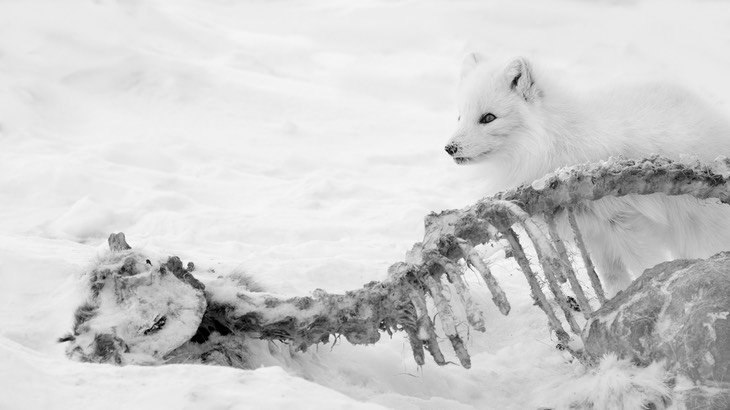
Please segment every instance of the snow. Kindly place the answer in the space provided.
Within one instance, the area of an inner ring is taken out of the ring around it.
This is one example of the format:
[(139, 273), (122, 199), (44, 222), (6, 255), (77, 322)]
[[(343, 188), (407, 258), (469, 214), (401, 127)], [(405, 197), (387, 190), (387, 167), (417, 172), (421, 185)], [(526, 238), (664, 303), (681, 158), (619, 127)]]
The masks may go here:
[[(266, 367), (254, 370), (182, 365), (151, 367), (84, 364), (68, 360), (56, 338), (71, 330), (73, 310), (83, 298), (80, 288), (83, 273), (104, 252), (108, 233), (124, 231), (131, 246), (156, 255), (175, 255), (194, 261), (203, 281), (246, 271), (272, 293), (305, 295), (319, 287), (332, 293), (357, 288), (368, 281), (385, 279), (388, 265), (404, 259), (405, 252), (423, 236), (423, 218), (428, 212), (462, 207), (491, 192), (480, 166), (456, 167), (442, 150), (456, 121), (453, 99), (463, 54), (479, 50), (498, 62), (522, 54), (551, 67), (579, 89), (657, 77), (687, 85), (728, 114), (730, 85), (726, 73), (730, 58), (730, 3), (715, 1), (490, 1), (402, 0), (277, 2), (88, 0), (7, 0), (0, 2), (0, 372), (0, 409), (118, 408), (277, 408), (520, 409), (554, 405), (582, 370), (554, 348), (543, 314), (531, 303), (524, 278), (509, 261), (498, 262), (492, 268), (513, 306), (508, 318), (500, 315), (478, 274), (466, 275), (477, 304), (485, 313), (487, 333), (470, 332), (466, 344), (472, 356), (472, 369), (415, 365), (402, 334), (370, 346), (325, 345), (305, 353), (291, 353), (281, 344), (271, 344)], [(450, 347), (442, 348), (456, 362)]]

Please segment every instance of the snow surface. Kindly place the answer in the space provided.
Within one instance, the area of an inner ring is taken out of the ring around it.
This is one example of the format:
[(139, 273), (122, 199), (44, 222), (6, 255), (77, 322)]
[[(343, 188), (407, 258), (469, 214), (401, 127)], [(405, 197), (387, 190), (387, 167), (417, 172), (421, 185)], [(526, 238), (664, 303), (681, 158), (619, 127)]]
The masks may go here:
[[(353, 347), (344, 342), (286, 356), (279, 364), (251, 371), (209, 366), (118, 367), (70, 362), (55, 339), (71, 329), (73, 309), (80, 303), (80, 274), (103, 252), (110, 232), (124, 231), (131, 245), (159, 255), (175, 254), (214, 276), (246, 271), (272, 292), (303, 295), (319, 287), (336, 293), (384, 278), (389, 264), (404, 259), (405, 251), (423, 236), (422, 219), (428, 212), (462, 207), (489, 193), (479, 167), (456, 167), (442, 150), (455, 124), (454, 94), (462, 55), (476, 49), (501, 62), (521, 54), (551, 66), (580, 89), (621, 81), (661, 77), (687, 85), (728, 113), (730, 109), (730, 3), (718, 1), (470, 1), (326, 0), (305, 2), (205, 0), (147, 1), (133, 0), (0, 0), (0, 409), (133, 408), (272, 408), (525, 409), (554, 405), (582, 370), (554, 348), (543, 316), (531, 303), (523, 276), (506, 262), (494, 268), (514, 308), (503, 318), (474, 274), (469, 279), (477, 302), (485, 312), (488, 332), (467, 335), (473, 369), (429, 363), (419, 370), (402, 335), (386, 336), (376, 345)], [(271, 344), (271, 352), (287, 350), (285, 345)]]

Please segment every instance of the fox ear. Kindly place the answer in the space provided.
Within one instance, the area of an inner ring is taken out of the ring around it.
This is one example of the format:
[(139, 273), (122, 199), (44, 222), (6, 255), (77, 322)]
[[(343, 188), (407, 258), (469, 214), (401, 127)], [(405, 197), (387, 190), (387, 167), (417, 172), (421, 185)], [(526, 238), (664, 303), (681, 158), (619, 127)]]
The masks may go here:
[(528, 102), (536, 100), (541, 95), (540, 91), (535, 84), (531, 65), (528, 60), (522, 57), (518, 57), (509, 64), (506, 70), (506, 77), (509, 82), (510, 89), (517, 93)]
[(462, 65), (461, 74), (461, 78), (463, 78), (471, 72), (476, 67), (478, 63), (484, 60), (483, 54), (473, 52), (466, 55), (463, 60)]

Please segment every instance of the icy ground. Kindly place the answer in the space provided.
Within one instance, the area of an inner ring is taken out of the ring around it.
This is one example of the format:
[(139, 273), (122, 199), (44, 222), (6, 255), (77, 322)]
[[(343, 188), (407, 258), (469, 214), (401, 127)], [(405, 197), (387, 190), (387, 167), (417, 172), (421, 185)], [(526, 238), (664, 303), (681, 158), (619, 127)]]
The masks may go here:
[(462, 55), (479, 49), (498, 61), (524, 54), (560, 71), (563, 78), (581, 89), (617, 81), (663, 77), (685, 84), (730, 112), (730, 3), (718, 1), (312, 1), (308, 2), (203, 0), (148, 1), (134, 0), (0, 0), (0, 409), (172, 408), (179, 409), (266, 408), (529, 409), (553, 405), (582, 370), (554, 348), (543, 315), (530, 303), (523, 277), (506, 264), (498, 272), (514, 308), (508, 318), (501, 316), (474, 275), (468, 279), (489, 321), (487, 334), (469, 334), (472, 370), (430, 363), (418, 369), (402, 336), (384, 337), (376, 346), (325, 345), (304, 354), (288, 352), (286, 345), (272, 344), (266, 360), (275, 365), (251, 371), (205, 366), (118, 367), (70, 362), (55, 339), (70, 329), (82, 271), (105, 249), (107, 234), (124, 230), (131, 244), (155, 255), (176, 254), (217, 275), (246, 270), (272, 292), (303, 295), (318, 287), (335, 293), (384, 278), (387, 267), (422, 237), (422, 217), (430, 211), (461, 207), (490, 192), (478, 167), (456, 167), (442, 150), (456, 120), (453, 97)]

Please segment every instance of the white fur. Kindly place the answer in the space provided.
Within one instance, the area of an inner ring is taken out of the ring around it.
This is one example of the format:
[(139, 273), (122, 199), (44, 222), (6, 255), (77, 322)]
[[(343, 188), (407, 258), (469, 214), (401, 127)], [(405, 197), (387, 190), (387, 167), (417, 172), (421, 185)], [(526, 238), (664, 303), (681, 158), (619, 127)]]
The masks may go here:
[(615, 410), (633, 410), (647, 408), (652, 403), (656, 409), (664, 409), (671, 401), (671, 390), (664, 381), (666, 371), (662, 363), (653, 363), (646, 367), (638, 367), (625, 360), (618, 360), (616, 356), (611, 354), (604, 357), (597, 368), (568, 383), (561, 384), (558, 401), (560, 401), (556, 409)]
[[(446, 148), (458, 163), (481, 162), (489, 165), (489, 177), (496, 190), (531, 182), (560, 167), (603, 160), (613, 156), (637, 158), (658, 154), (679, 160), (682, 155), (694, 156), (703, 161), (711, 161), (719, 155), (730, 156), (730, 125), (710, 107), (688, 91), (676, 86), (658, 83), (633, 84), (581, 94), (566, 92), (565, 87), (547, 78), (525, 59), (519, 58), (505, 66), (494, 67), (482, 62), (480, 56), (472, 54), (465, 59), (458, 98), (459, 119), (457, 129)], [(625, 287), (645, 269), (667, 259), (707, 257), (721, 250), (730, 250), (730, 208), (715, 201), (699, 201), (692, 197), (669, 197), (662, 195), (603, 198), (593, 203), (577, 220), (585, 232), (587, 244), (611, 294)], [(498, 118), (489, 124), (479, 124), (479, 118), (486, 113), (492, 113)]]

